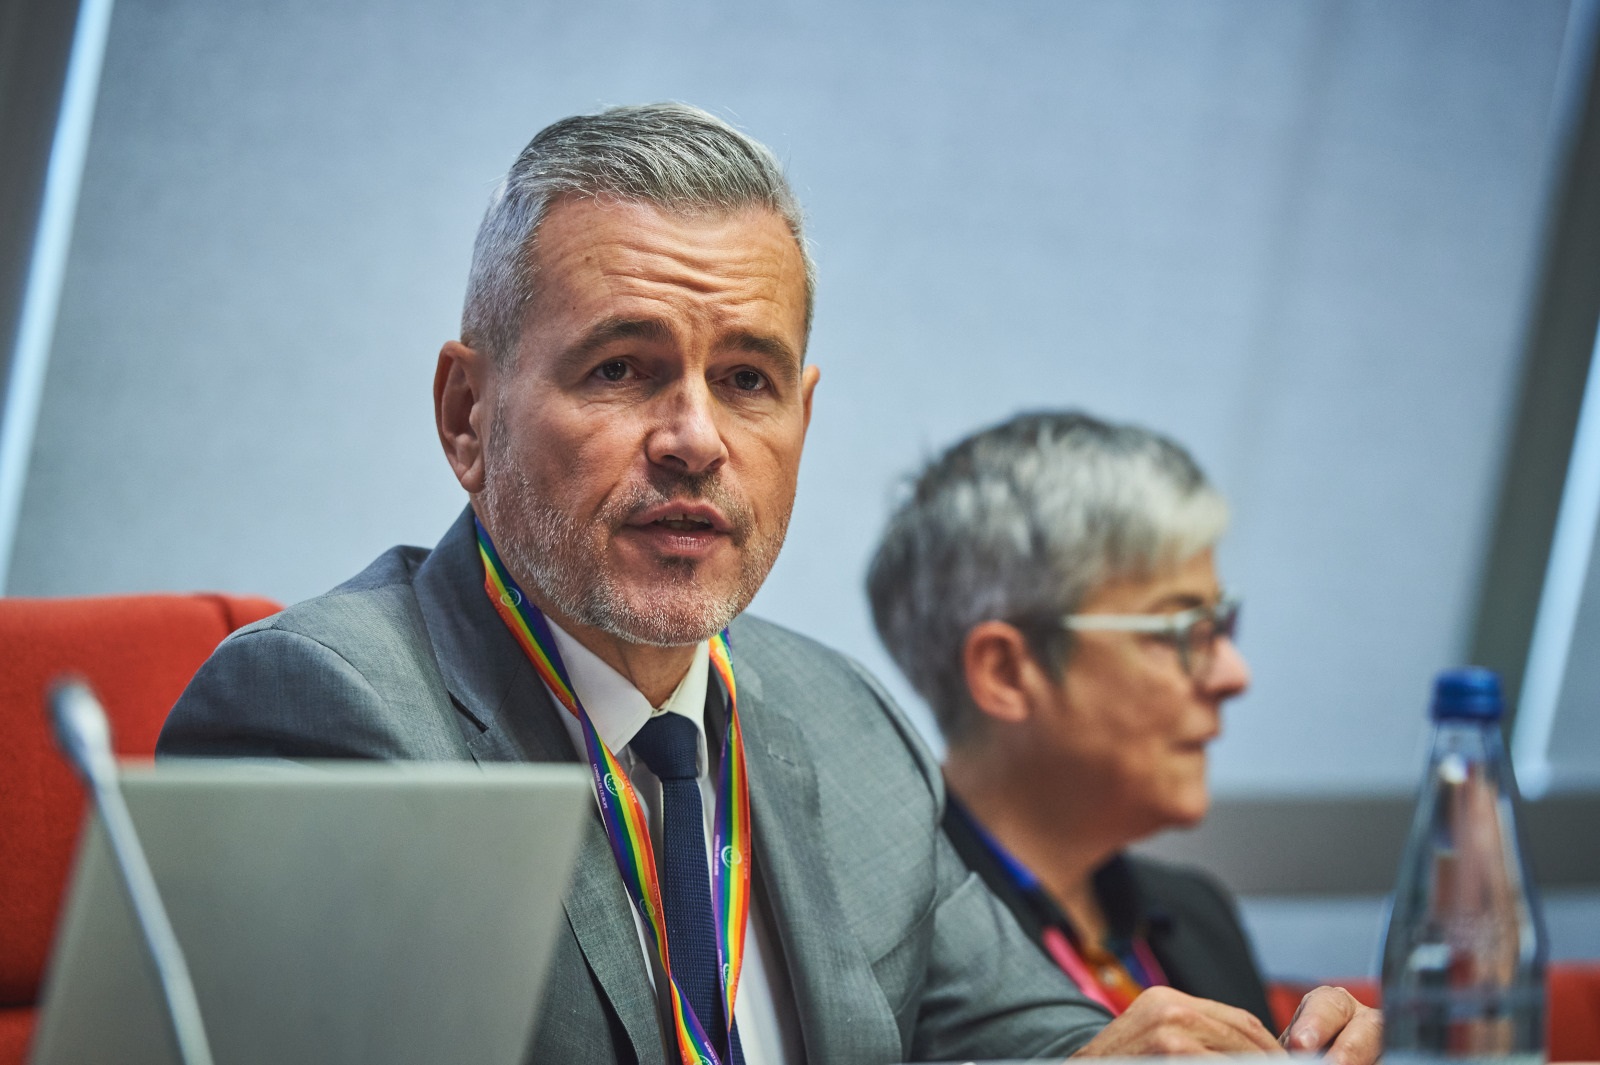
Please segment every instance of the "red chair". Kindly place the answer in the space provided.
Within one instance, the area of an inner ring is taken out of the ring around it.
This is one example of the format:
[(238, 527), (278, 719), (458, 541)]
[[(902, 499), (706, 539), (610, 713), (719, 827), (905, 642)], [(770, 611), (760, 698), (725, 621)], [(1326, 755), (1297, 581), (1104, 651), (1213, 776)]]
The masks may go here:
[[(1318, 984), (1285, 981), (1270, 983), (1267, 988), (1269, 1005), (1277, 1024), (1277, 1030), (1281, 1032), (1289, 1025), (1302, 998)], [(1357, 1000), (1368, 1006), (1378, 1006), (1379, 998), (1377, 983), (1369, 979), (1355, 980), (1330, 980), (1326, 982), (1349, 990)]]
[(86, 678), (107, 708), (119, 756), (150, 757), (163, 720), (197, 668), (230, 631), (282, 608), (262, 598), (195, 594), (57, 599), (0, 598), (0, 716), (6, 739), (0, 746), (0, 1065), (23, 1063), (37, 1008), (40, 986), (83, 815), (84, 791), (55, 748), (44, 705), (45, 688), (59, 675), (73, 672)]
[(1554, 1062), (1600, 1061), (1600, 964), (1556, 964), (1550, 968), (1548, 1005), (1550, 1017), (1549, 1046), (1550, 1060)]
[[(1553, 1062), (1600, 1062), (1600, 963), (1561, 963), (1551, 965), (1548, 972), (1548, 1059)], [(1277, 982), (1269, 987), (1269, 1001), (1280, 1030), (1287, 1026), (1300, 1000), (1315, 985)], [(1328, 982), (1347, 988), (1360, 1001), (1369, 1006), (1380, 1005), (1379, 987), (1372, 979)]]

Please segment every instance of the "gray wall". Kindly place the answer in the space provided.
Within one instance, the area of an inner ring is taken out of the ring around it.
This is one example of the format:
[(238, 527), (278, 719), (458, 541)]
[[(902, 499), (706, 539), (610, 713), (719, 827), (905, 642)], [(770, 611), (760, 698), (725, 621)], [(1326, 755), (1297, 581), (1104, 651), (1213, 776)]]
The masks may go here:
[(1409, 789), (1420, 768), (1428, 678), (1461, 658), (1491, 514), (1550, 162), (1548, 135), (1566, 0), (1096, 2), (736, 4), (708, 0), (655, 6), (394, 0), (128, 1), (118, 6), (9, 591), (41, 595), (213, 587), (297, 599), (331, 586), (393, 542), (432, 543), (463, 502), (433, 439), (428, 387), (439, 342), (453, 336), (472, 234), (489, 186), (531, 134), (554, 117), (610, 103), (678, 97), (718, 110), (779, 150), (807, 205), (822, 278), (811, 358), (824, 369), (790, 541), (756, 609), (861, 656), (914, 705), (876, 643), (858, 586), (899, 478), (960, 433), (1023, 407), (1073, 405), (1158, 426), (1189, 442), (1236, 506), (1225, 576), (1248, 598), (1243, 641), (1258, 678), (1215, 751), (1215, 783), (1223, 795), (1395, 793)]

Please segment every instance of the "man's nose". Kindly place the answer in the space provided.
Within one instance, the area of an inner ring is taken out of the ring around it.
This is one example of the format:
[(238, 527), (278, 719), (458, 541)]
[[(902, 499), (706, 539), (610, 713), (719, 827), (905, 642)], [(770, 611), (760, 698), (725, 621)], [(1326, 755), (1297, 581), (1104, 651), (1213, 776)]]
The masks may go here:
[(1223, 698), (1229, 698), (1243, 693), (1248, 687), (1251, 679), (1248, 664), (1231, 637), (1219, 636), (1216, 641), (1211, 666), (1202, 683), (1208, 693)]
[(683, 473), (700, 474), (714, 470), (727, 459), (727, 450), (718, 425), (716, 399), (705, 381), (690, 380), (661, 397), (660, 421), (651, 431), (646, 442), (647, 456), (652, 463)]

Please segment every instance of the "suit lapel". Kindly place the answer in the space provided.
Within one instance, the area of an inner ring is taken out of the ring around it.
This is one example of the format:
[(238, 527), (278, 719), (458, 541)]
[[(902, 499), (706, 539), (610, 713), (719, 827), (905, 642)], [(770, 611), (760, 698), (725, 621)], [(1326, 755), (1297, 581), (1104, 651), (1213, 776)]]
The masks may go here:
[(577, 757), (532, 667), (488, 600), (476, 540), (471, 508), (466, 509), (419, 568), (413, 586), (444, 684), (464, 717), (463, 732), (477, 761), (571, 761)]
[[(486, 596), (471, 509), (467, 508), (419, 569), (413, 584), (442, 677), (464, 720), (463, 729), (474, 761), (579, 761), (578, 755), (558, 715), (564, 712), (554, 701)], [(647, 975), (628, 899), (596, 808), (585, 831), (564, 905), (570, 926), (592, 972), (628, 1033), (640, 1061), (656, 1060), (663, 1046), (653, 993)], [(553, 986), (546, 999), (556, 1001), (563, 990)]]
[(645, 970), (645, 962), (632, 914), (633, 906), (625, 891), (598, 814), (587, 827), (564, 906), (571, 929), (593, 973), (628, 1034), (638, 1061), (655, 1061), (665, 1045), (654, 992)]
[(891, 1012), (854, 937), (848, 934), (844, 913), (828, 874), (829, 857), (818, 833), (821, 817), (817, 780), (803, 733), (784, 710), (767, 701), (756, 666), (733, 649), (751, 794), (756, 873), (785, 958), (809, 1062), (898, 1060), (903, 1050)]

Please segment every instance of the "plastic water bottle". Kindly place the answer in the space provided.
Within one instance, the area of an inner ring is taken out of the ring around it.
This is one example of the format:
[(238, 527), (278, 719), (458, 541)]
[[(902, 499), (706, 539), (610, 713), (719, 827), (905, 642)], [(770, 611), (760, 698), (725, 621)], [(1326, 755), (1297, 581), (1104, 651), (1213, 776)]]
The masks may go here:
[(1514, 809), (1516, 789), (1500, 733), (1502, 703), (1498, 676), (1489, 670), (1473, 668), (1443, 672), (1437, 679), (1431, 714), (1434, 724), (1432, 748), (1399, 875), (1383, 951), (1382, 976), (1387, 1063), (1456, 1060), (1535, 1063), (1546, 1060), (1545, 999), (1546, 941), (1536, 893), (1518, 840)]

